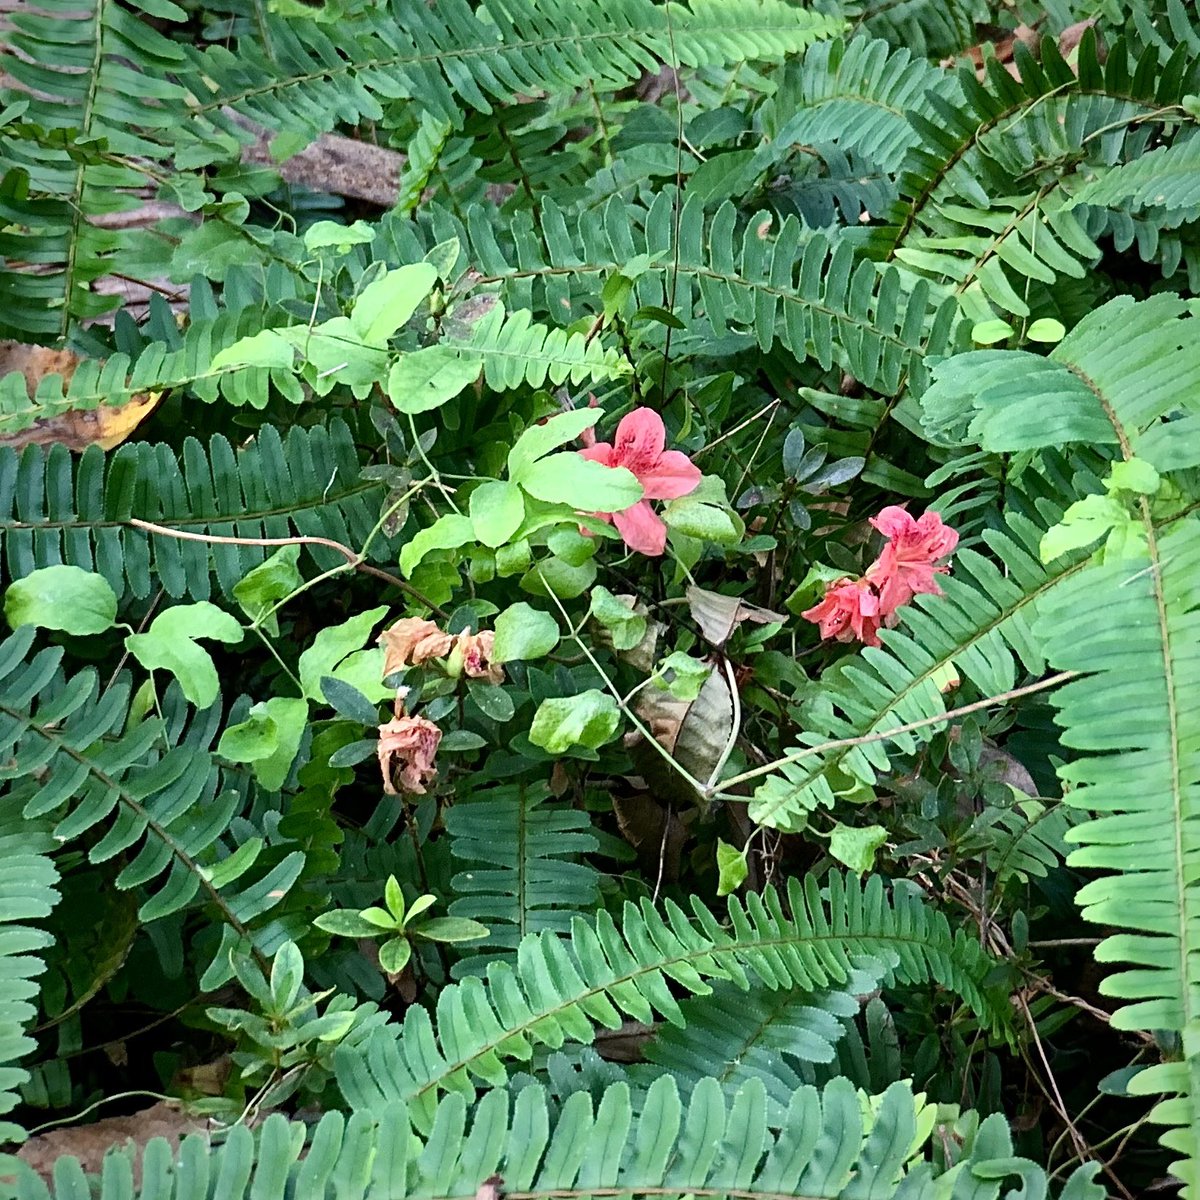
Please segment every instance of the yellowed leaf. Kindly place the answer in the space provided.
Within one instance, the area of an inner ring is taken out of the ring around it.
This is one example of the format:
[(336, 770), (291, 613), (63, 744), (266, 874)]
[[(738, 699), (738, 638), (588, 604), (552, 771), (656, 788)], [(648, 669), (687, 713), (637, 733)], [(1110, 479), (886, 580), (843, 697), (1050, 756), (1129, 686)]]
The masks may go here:
[[(118, 406), (100, 405), (93, 409), (48, 410), (46, 416), (38, 417), (26, 428), (10, 432), (0, 431), (0, 445), (19, 449), (29, 445), (63, 445), (73, 451), (80, 452), (95, 443), (107, 451), (124, 442), (157, 405), (162, 396), (161, 391), (135, 395), (128, 403)], [(23, 376), (27, 395), (34, 402), (43, 380), (56, 375), (62, 383), (55, 389), (61, 396), (69, 384), (81, 359), (69, 350), (59, 350), (0, 339), (0, 379), (17, 372)]]

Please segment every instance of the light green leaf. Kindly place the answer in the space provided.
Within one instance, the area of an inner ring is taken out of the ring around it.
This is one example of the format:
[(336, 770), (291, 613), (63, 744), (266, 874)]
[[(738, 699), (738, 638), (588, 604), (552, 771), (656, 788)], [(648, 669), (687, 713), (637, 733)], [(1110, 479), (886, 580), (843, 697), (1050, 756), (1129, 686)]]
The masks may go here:
[(1113, 495), (1096, 493), (1074, 503), (1066, 510), (1061, 521), (1046, 532), (1041, 539), (1039, 550), (1043, 562), (1047, 563), (1069, 551), (1090, 545), (1116, 528), (1133, 520), (1123, 503)]
[(460, 514), (445, 514), (430, 526), (419, 531), (400, 549), (399, 564), (405, 576), (411, 577), (413, 570), (429, 552), (442, 549), (455, 549), (476, 540), (473, 525), (469, 518)]
[(219, 682), (215, 666), (208, 652), (197, 644), (197, 639), (217, 640), (229, 644), (239, 644), (244, 632), (237, 619), (208, 601), (175, 606), (159, 614), (145, 633), (131, 634), (125, 640), (126, 649), (148, 670), (166, 669), (176, 677), (185, 697), (199, 708), (206, 708), (216, 701), (219, 693)]
[(718, 839), (716, 851), (716, 857), (719, 873), (718, 896), (726, 896), (736, 891), (748, 877), (748, 866), (746, 852)]
[(569, 697), (549, 699), (542, 702), (534, 716), (529, 735), (531, 743), (553, 754), (563, 754), (576, 745), (596, 749), (612, 739), (620, 723), (620, 711), (615, 701), (608, 693), (592, 689), (581, 694)]
[(299, 749), (308, 721), (308, 704), (302, 699), (277, 697), (253, 705), (246, 721), (225, 729), (217, 748), (217, 753), (233, 762), (249, 762), (259, 783), (268, 791), (277, 791), (283, 786)]
[(628, 650), (640, 644), (646, 633), (647, 622), (645, 617), (633, 611), (632, 606), (619, 599), (604, 587), (594, 587), (590, 599), (590, 615), (609, 632), (614, 650)]
[(991, 319), (978, 322), (973, 326), (971, 336), (974, 343), (978, 345), (992, 345), (1010, 338), (1015, 333), (1012, 325), (1001, 319)]
[(416, 414), (433, 410), (454, 397), (478, 378), (483, 366), (483, 359), (452, 347), (435, 345), (401, 355), (390, 371), (387, 384), (387, 393), (394, 407), (402, 413)]
[(1161, 486), (1161, 478), (1157, 470), (1149, 463), (1141, 459), (1133, 458), (1113, 463), (1108, 476), (1104, 481), (1105, 486), (1109, 491), (1126, 490), (1145, 495), (1155, 495)]
[(382, 378), (388, 367), (388, 355), (382, 343), (376, 346), (365, 343), (355, 329), (350, 318), (338, 315), (309, 330), (302, 326), (293, 326), (282, 333), (300, 351), (314, 376), (314, 385), (323, 393), (339, 382), (351, 386), (358, 384), (371, 384)]
[(551, 652), (559, 642), (560, 634), (558, 622), (551, 614), (534, 608), (525, 602), (518, 602), (505, 610), (494, 619), (495, 637), (492, 656), (493, 661), (499, 663), (540, 658)]
[(598, 572), (595, 560), (589, 560), (577, 567), (555, 557), (550, 557), (536, 564), (522, 579), (520, 585), (523, 591), (536, 596), (547, 596), (552, 594), (563, 600), (572, 599), (581, 595), (593, 584)]
[(886, 842), (887, 832), (882, 826), (872, 825), (861, 828), (848, 827), (839, 822), (830, 833), (830, 855), (860, 875), (872, 869), (876, 852)]
[[(254, 621), (258, 621), (262, 615), (298, 588), (304, 582), (297, 566), (300, 553), (299, 545), (289, 545), (280, 548), (261, 564), (248, 572), (232, 589), (233, 596), (245, 613)], [(273, 636), (278, 636), (278, 621), (273, 616), (263, 621), (263, 627)]]
[(388, 606), (379, 606), (356, 616), (338, 625), (325, 628), (318, 633), (311, 647), (300, 655), (298, 666), (300, 679), (305, 697), (320, 704), (325, 703), (320, 687), (321, 677), (337, 674), (336, 668), (352, 653), (363, 648), (375, 626), (387, 614)]
[(75, 566), (56, 565), (35, 570), (12, 584), (5, 593), (4, 608), (9, 625), (14, 628), (27, 625), (79, 635), (96, 634), (108, 629), (115, 623), (118, 603), (114, 591), (104, 577)]
[(395, 937), (386, 942), (380, 947), (379, 956), (379, 964), (382, 969), (389, 974), (395, 975), (403, 971), (411, 956), (411, 945), (404, 937)]
[(727, 509), (699, 501), (693, 495), (670, 502), (663, 510), (662, 517), (672, 531), (720, 545), (737, 545), (744, 532), (744, 525), (737, 516)]
[(551, 451), (577, 438), (587, 429), (592, 427), (603, 414), (599, 408), (585, 408), (557, 414), (547, 419), (544, 423), (532, 426), (523, 433), (508, 454), (508, 469), (510, 477), (515, 480), (522, 470)]
[(690, 702), (697, 699), (704, 684), (714, 669), (710, 664), (691, 657), (683, 651), (676, 650), (666, 657), (658, 668), (659, 675), (654, 682), (659, 686), (666, 689), (674, 698)]
[(345, 253), (354, 245), (371, 243), (375, 235), (373, 228), (365, 221), (357, 220), (351, 225), (347, 226), (332, 220), (317, 221), (304, 232), (304, 242), (307, 249), (312, 250), (333, 247)]
[(334, 935), (357, 938), (378, 936), (380, 930), (378, 926), (363, 919), (359, 913), (351, 910), (339, 909), (317, 916), (312, 923), (317, 927)]
[(232, 367), (247, 366), (292, 369), (294, 362), (295, 352), (293, 344), (275, 329), (264, 329), (257, 333), (239, 340), (220, 351), (211, 360), (210, 369), (217, 371)]
[(1031, 323), (1026, 332), (1026, 336), (1029, 340), (1042, 343), (1056, 343), (1062, 340), (1066, 334), (1066, 329), (1062, 322), (1052, 318), (1041, 318)]
[(402, 326), (410, 319), (420, 303), (429, 295), (437, 280), (437, 270), (431, 263), (415, 263), (390, 271), (367, 286), (357, 298), (350, 318), (355, 332), (363, 341), (371, 345), (382, 345)]
[(471, 919), (454, 917), (434, 917), (422, 923), (411, 930), (414, 935), (430, 940), (446, 943), (456, 943), (472, 941), (487, 937), (490, 932), (487, 926)]
[(522, 492), (516, 484), (509, 482), (490, 481), (482, 484), (471, 493), (469, 504), (469, 512), (475, 536), (485, 546), (496, 548), (506, 543), (521, 524), (525, 514), (525, 504)]
[(570, 504), (578, 509), (602, 512), (620, 512), (634, 504), (642, 497), (642, 487), (633, 474), (624, 467), (611, 468), (583, 458), (574, 451), (552, 454), (522, 468), (514, 477), (524, 490), (536, 498), (547, 502)]

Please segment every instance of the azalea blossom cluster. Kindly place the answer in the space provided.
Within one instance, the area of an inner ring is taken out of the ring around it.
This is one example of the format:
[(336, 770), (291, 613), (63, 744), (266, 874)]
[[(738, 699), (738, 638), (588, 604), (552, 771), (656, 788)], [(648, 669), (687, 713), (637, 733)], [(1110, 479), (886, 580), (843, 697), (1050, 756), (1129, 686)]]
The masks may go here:
[(935, 577), (950, 570), (943, 561), (952, 554), (958, 543), (958, 532), (945, 525), (939, 513), (927, 512), (915, 519), (901, 506), (887, 506), (869, 523), (889, 540), (880, 555), (861, 579), (842, 578), (829, 586), (821, 602), (800, 614), (806, 619), (819, 625), (821, 637), (846, 642), (857, 640), (871, 646), (880, 646), (879, 628), (895, 624), (897, 610), (918, 594), (942, 594)]
[[(464, 675), (498, 685), (504, 678), (502, 665), (491, 661), (495, 635), (490, 631), (472, 632), (469, 628), (457, 634), (449, 634), (430, 621), (420, 618), (403, 618), (381, 633), (377, 641), (385, 650), (383, 670), (384, 678), (405, 667), (422, 665), (431, 660), (444, 659), (447, 673), (454, 676)], [(421, 716), (407, 713), (404, 704), (409, 689), (399, 687), (391, 721), (380, 726), (377, 752), (385, 793), (391, 795), (402, 793), (425, 794), (427, 783), (436, 778), (435, 758), (443, 731), (433, 722)]]
[(661, 556), (665, 551), (667, 526), (651, 505), (651, 500), (672, 500), (688, 495), (699, 486), (703, 474), (682, 451), (666, 450), (666, 430), (661, 416), (650, 408), (634, 408), (619, 423), (612, 443), (597, 442), (589, 429), (584, 436), (585, 447), (579, 452), (583, 457), (608, 467), (623, 467), (629, 470), (643, 487), (643, 498), (621, 512), (591, 514), (613, 524), (629, 548), (648, 556)]

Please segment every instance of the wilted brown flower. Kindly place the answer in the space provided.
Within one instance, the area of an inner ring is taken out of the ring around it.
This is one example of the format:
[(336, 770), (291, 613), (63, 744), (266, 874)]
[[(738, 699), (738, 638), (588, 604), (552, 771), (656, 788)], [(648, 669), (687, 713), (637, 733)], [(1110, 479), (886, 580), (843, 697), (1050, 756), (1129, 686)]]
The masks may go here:
[(488, 630), (473, 634), (468, 627), (458, 636), (457, 650), (462, 656), (462, 670), (468, 677), (485, 679), (492, 684), (500, 684), (504, 678), (504, 672), (501, 665), (490, 661), (494, 645), (494, 632)]
[(424, 794), (426, 790), (425, 784), (437, 776), (434, 759), (443, 733), (436, 724), (422, 717), (404, 715), (401, 711), (390, 721), (379, 727), (379, 740), (377, 750), (385, 794), (395, 795), (401, 792)]
[(410, 665), (419, 665), (432, 658), (441, 658), (449, 653), (454, 640), (452, 636), (443, 632), (433, 622), (420, 618), (405, 618), (398, 621), (379, 635), (376, 643), (385, 647), (385, 658), (383, 672), (385, 678), (394, 672)]

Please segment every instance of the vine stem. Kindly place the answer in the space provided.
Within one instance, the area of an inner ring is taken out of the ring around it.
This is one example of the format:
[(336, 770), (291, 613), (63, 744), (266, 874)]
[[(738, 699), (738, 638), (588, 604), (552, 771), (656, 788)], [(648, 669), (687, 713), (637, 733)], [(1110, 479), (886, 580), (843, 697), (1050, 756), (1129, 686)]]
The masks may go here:
[(812, 756), (832, 750), (869, 744), (885, 740), (922, 728), (938, 724), (1057, 686), (1079, 676), (1082, 672), (1071, 670), (1058, 673), (1036, 683), (1014, 689), (929, 717), (910, 722), (875, 733), (828, 741), (796, 751), (778, 760), (747, 771), (728, 779), (721, 790), (705, 789), (705, 796), (734, 799), (746, 799), (741, 796), (728, 796), (728, 789), (772, 773), (781, 768)]
[[(179, 540), (200, 542), (208, 544), (225, 544), (264, 547), (319, 545), (335, 551), (344, 557), (345, 563), (308, 581), (263, 616), (268, 616), (296, 595), (323, 580), (346, 570), (353, 569), (380, 579), (404, 592), (444, 620), (448, 618), (448, 613), (408, 582), (365, 561), (367, 550), (389, 515), (433, 480), (425, 479), (413, 486), (385, 512), (358, 552), (335, 540), (313, 535), (300, 535), (278, 538), (265, 538), (204, 534), (175, 529), (138, 518), (129, 518), (125, 523), (146, 532)], [(261, 616), (254, 625), (261, 623)]]

